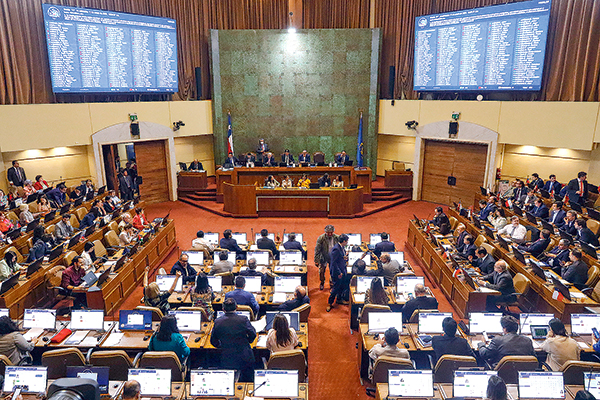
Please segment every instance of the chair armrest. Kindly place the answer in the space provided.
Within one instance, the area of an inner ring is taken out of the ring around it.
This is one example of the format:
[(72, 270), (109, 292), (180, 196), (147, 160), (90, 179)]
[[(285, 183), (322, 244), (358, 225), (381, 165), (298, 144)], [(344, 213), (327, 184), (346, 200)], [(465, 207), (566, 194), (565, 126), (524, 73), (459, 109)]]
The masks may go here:
[(540, 365), (542, 371), (553, 371), (551, 367), (545, 362), (543, 361), (539, 361), (539, 365)]
[(138, 352), (135, 356), (132, 362), (133, 366), (133, 367), (137, 368), (139, 364), (139, 361), (141, 357), (143, 354), (143, 352)]
[(431, 354), (427, 354), (427, 355), (429, 361), (430, 369), (433, 370), (434, 370), (434, 367), (433, 358)]
[(587, 294), (593, 291), (593, 288), (587, 287), (589, 288), (584, 288), (580, 291), (583, 293), (587, 295), (589, 295)]
[(416, 364), (415, 360), (411, 359), (411, 362), (413, 366), (413, 369), (416, 369)]
[(67, 297), (68, 295), (68, 293), (66, 289), (60, 286), (56, 286), (52, 289), (56, 291), (58, 295), (61, 295)]
[(263, 368), (266, 369), (267, 369), (267, 365), (268, 361), (265, 357), (260, 357), (262, 358)]
[(91, 361), (90, 363), (92, 353), (94, 350), (94, 348), (90, 348), (86, 354), (85, 359), (86, 365), (91, 365)]

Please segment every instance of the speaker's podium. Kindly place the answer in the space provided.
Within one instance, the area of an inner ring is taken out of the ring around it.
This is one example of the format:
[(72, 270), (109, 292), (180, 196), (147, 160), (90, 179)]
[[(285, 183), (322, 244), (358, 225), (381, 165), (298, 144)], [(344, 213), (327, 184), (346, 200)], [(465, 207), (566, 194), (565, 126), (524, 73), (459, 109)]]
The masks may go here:
[(328, 217), (351, 218), (363, 211), (363, 187), (349, 188), (331, 188), (309, 189), (294, 188), (284, 189), (280, 188), (274, 189), (256, 187), (252, 185), (239, 185), (223, 182), (223, 191), (224, 211), (238, 217)]

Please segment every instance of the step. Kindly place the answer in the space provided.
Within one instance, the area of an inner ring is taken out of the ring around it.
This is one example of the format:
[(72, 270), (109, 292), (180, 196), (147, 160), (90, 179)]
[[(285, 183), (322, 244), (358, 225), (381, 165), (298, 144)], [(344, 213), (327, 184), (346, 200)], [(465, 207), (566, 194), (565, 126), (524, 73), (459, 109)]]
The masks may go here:
[(375, 201), (390, 201), (399, 200), (403, 198), (405, 198), (407, 197), (401, 194), (397, 194), (385, 196), (375, 195), (375, 193), (372, 197), (372, 200)]

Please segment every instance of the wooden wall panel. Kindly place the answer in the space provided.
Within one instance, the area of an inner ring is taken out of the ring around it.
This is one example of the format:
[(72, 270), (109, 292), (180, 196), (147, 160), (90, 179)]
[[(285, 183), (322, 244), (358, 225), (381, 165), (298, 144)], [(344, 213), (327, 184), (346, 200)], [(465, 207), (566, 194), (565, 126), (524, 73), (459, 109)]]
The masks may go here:
[(155, 203), (169, 200), (169, 193), (166, 156), (166, 147), (164, 139), (155, 141), (136, 142), (134, 146), (138, 168), (138, 174), (143, 177), (143, 183), (140, 187), (140, 194), (146, 203)]

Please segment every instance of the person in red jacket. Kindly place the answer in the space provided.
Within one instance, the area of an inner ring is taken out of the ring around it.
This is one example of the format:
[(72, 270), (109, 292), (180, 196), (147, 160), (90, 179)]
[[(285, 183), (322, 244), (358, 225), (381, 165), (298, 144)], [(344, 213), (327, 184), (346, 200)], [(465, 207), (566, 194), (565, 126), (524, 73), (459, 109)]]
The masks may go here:
[(133, 227), (140, 231), (147, 227), (149, 223), (141, 207), (137, 207), (135, 210), (136, 214), (133, 219), (132, 222)]

